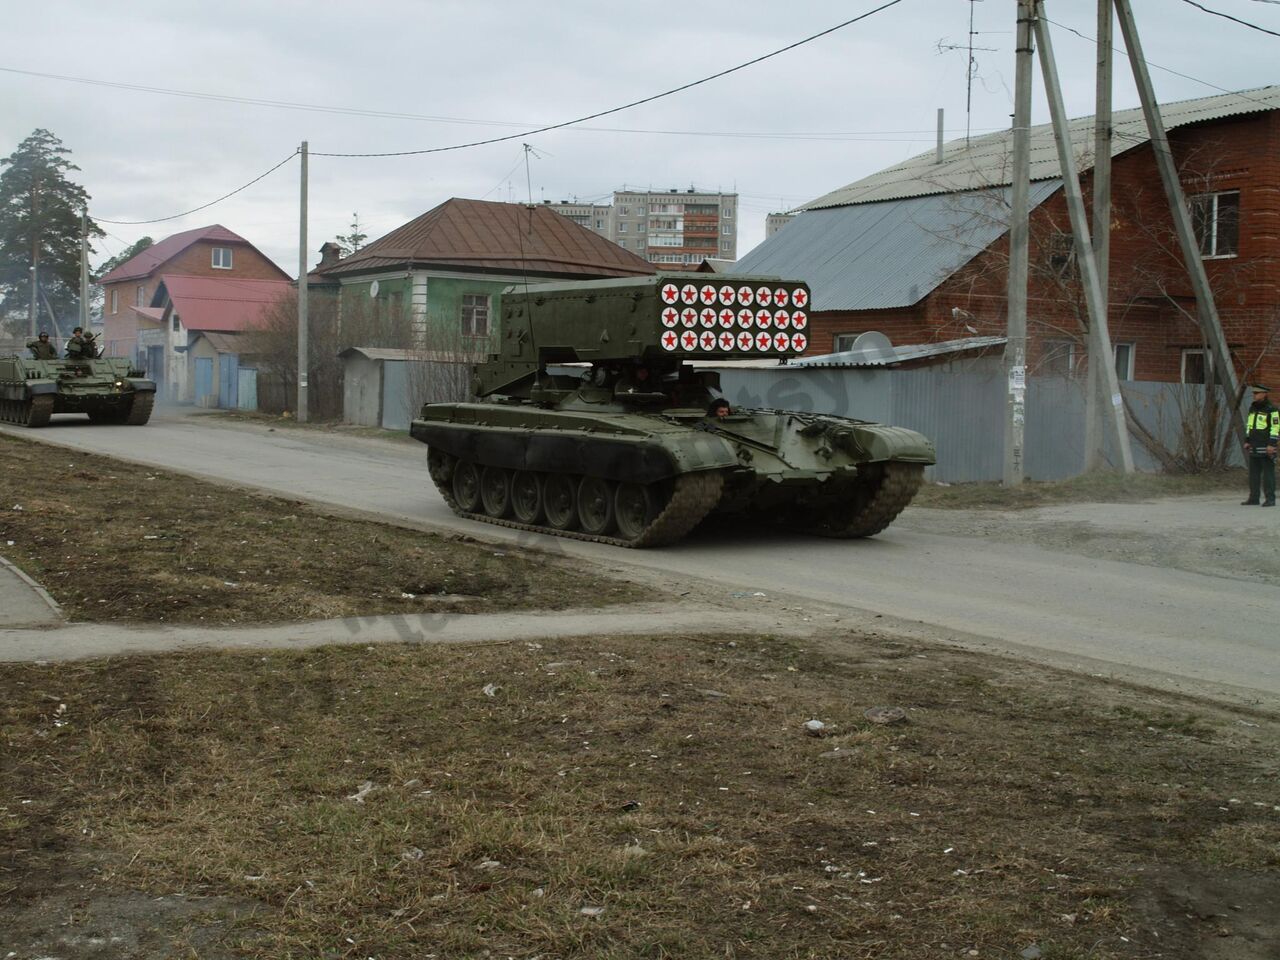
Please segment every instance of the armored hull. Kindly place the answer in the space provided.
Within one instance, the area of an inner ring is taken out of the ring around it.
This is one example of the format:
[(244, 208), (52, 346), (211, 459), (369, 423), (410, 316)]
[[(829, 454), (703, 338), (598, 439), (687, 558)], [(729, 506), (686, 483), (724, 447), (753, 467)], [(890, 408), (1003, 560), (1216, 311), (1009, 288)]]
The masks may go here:
[(698, 367), (698, 360), (795, 358), (807, 349), (810, 290), (802, 283), (771, 277), (706, 278), (685, 273), (511, 288), (502, 294), (500, 349), (476, 368), (472, 391), (482, 402), (427, 404), (411, 426), (412, 436), (428, 445), (429, 472), (447, 503), (462, 517), (530, 530), (633, 547), (659, 546), (677, 541), (711, 513), (732, 514), (829, 536), (862, 537), (880, 532), (909, 503), (935, 453), (929, 440), (912, 431), (841, 417), (765, 409), (712, 414), (720, 398), (718, 374)]
[(758, 523), (776, 523), (828, 537), (866, 537), (880, 532), (905, 508), (919, 487), (925, 466), (934, 462), (932, 444), (912, 431), (838, 417), (772, 410), (739, 411), (713, 422), (699, 409), (675, 408), (638, 412), (619, 405), (574, 401), (556, 409), (493, 403), (427, 405), (410, 432), (428, 446), (430, 475), (447, 503), (459, 516), (529, 530), (632, 547), (662, 546), (679, 540), (710, 514), (733, 514)]
[(151, 414), (155, 393), (155, 384), (133, 368), (127, 359), (109, 358), (75, 360), (38, 360), (13, 356), (0, 357), (0, 420), (35, 427), (46, 426), (54, 413), (86, 413), (94, 423), (146, 424)]

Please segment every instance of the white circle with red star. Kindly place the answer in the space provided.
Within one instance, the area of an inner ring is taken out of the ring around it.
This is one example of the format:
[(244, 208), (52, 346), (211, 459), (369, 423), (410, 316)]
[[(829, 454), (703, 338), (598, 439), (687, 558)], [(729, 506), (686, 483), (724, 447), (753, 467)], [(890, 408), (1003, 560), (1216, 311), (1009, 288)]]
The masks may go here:
[(676, 303), (679, 297), (679, 291), (675, 284), (671, 283), (667, 283), (662, 286), (660, 293), (663, 303), (672, 304)]
[(679, 335), (673, 331), (669, 330), (662, 334), (660, 338), (660, 343), (665, 350), (672, 351), (676, 350), (679, 344)]
[(673, 307), (667, 307), (662, 312), (660, 316), (662, 324), (669, 329), (678, 325), (679, 321), (679, 312)]
[(792, 313), (791, 319), (794, 329), (799, 330), (803, 330), (807, 324), (807, 314), (801, 310), (797, 310)]
[(680, 291), (680, 297), (682, 302), (686, 304), (695, 304), (698, 300), (698, 288), (693, 284), (685, 284)]

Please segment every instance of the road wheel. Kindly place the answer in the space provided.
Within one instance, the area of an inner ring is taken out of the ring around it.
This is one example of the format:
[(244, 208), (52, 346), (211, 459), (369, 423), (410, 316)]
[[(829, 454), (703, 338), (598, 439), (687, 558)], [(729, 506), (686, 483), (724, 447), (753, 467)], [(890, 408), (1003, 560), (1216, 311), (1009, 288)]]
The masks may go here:
[(610, 531), (614, 525), (614, 487), (610, 482), (600, 478), (584, 477), (578, 489), (577, 505), (582, 528), (585, 532), (595, 535), (601, 535)]
[(452, 487), (454, 498), (460, 510), (466, 513), (475, 513), (481, 505), (481, 490), (480, 473), (475, 464), (468, 461), (459, 461), (454, 469), (452, 481)]
[(543, 503), (548, 525), (555, 529), (568, 530), (575, 528), (578, 520), (577, 501), (577, 482), (575, 477), (565, 474), (551, 474), (546, 479), (543, 486)]
[(506, 516), (511, 506), (511, 480), (509, 472), (499, 467), (485, 466), (481, 474), (481, 496), (484, 512), (490, 517), (501, 518)]
[(541, 520), (543, 511), (543, 498), (541, 482), (536, 474), (528, 471), (515, 471), (511, 483), (511, 504), (513, 513), (516, 519), (525, 524), (536, 524)]
[(653, 521), (657, 513), (655, 497), (648, 485), (625, 482), (618, 485), (614, 498), (614, 512), (619, 533), (625, 540), (636, 540)]

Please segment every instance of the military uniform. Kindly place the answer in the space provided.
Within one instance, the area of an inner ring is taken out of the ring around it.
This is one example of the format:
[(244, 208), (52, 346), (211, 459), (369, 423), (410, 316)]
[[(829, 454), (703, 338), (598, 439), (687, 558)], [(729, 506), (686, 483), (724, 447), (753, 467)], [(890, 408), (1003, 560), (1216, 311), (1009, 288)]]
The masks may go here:
[(1268, 400), (1266, 388), (1254, 387), (1255, 397), (1246, 417), (1245, 428), (1246, 435), (1245, 449), (1249, 472), (1249, 497), (1243, 504), (1252, 505), (1274, 506), (1276, 498), (1275, 472), (1277, 449), (1280, 444), (1280, 411)]
[(41, 360), (57, 360), (57, 355), (56, 346), (46, 338), (30, 341), (26, 345), (31, 351), (34, 359)]
[(66, 345), (66, 358), (73, 360), (85, 360), (94, 359), (97, 354), (95, 339), (92, 333), (74, 333)]

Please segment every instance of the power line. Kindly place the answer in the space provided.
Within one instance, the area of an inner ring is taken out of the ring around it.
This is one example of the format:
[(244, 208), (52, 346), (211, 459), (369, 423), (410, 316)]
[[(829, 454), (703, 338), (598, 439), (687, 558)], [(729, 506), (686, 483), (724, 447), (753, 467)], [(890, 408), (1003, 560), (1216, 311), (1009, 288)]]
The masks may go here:
[(298, 150), (294, 152), (261, 174), (241, 186), (218, 198), (195, 208), (169, 216), (147, 220), (133, 221), (126, 221), (95, 218), (95, 222), (117, 225), (140, 225), (164, 222), (180, 218), (213, 206), (241, 192), (264, 178), (298, 155)]
[(1280, 37), (1280, 33), (1251, 22), (1236, 17), (1223, 12), (1217, 11), (1204, 6), (1194, 0), (1184, 0), (1182, 1), (1204, 12), (1236, 23), (1269, 35)]
[(536, 134), (572, 126), (659, 100), (744, 69), (779, 55), (870, 17), (903, 1), (889, 1), (865, 13), (774, 51), (700, 79), (636, 101), (574, 119), (510, 135), (448, 146), (407, 151), (352, 153), (344, 153), (311, 151), (314, 156), (370, 158), (422, 155), (451, 151), (519, 139)]

